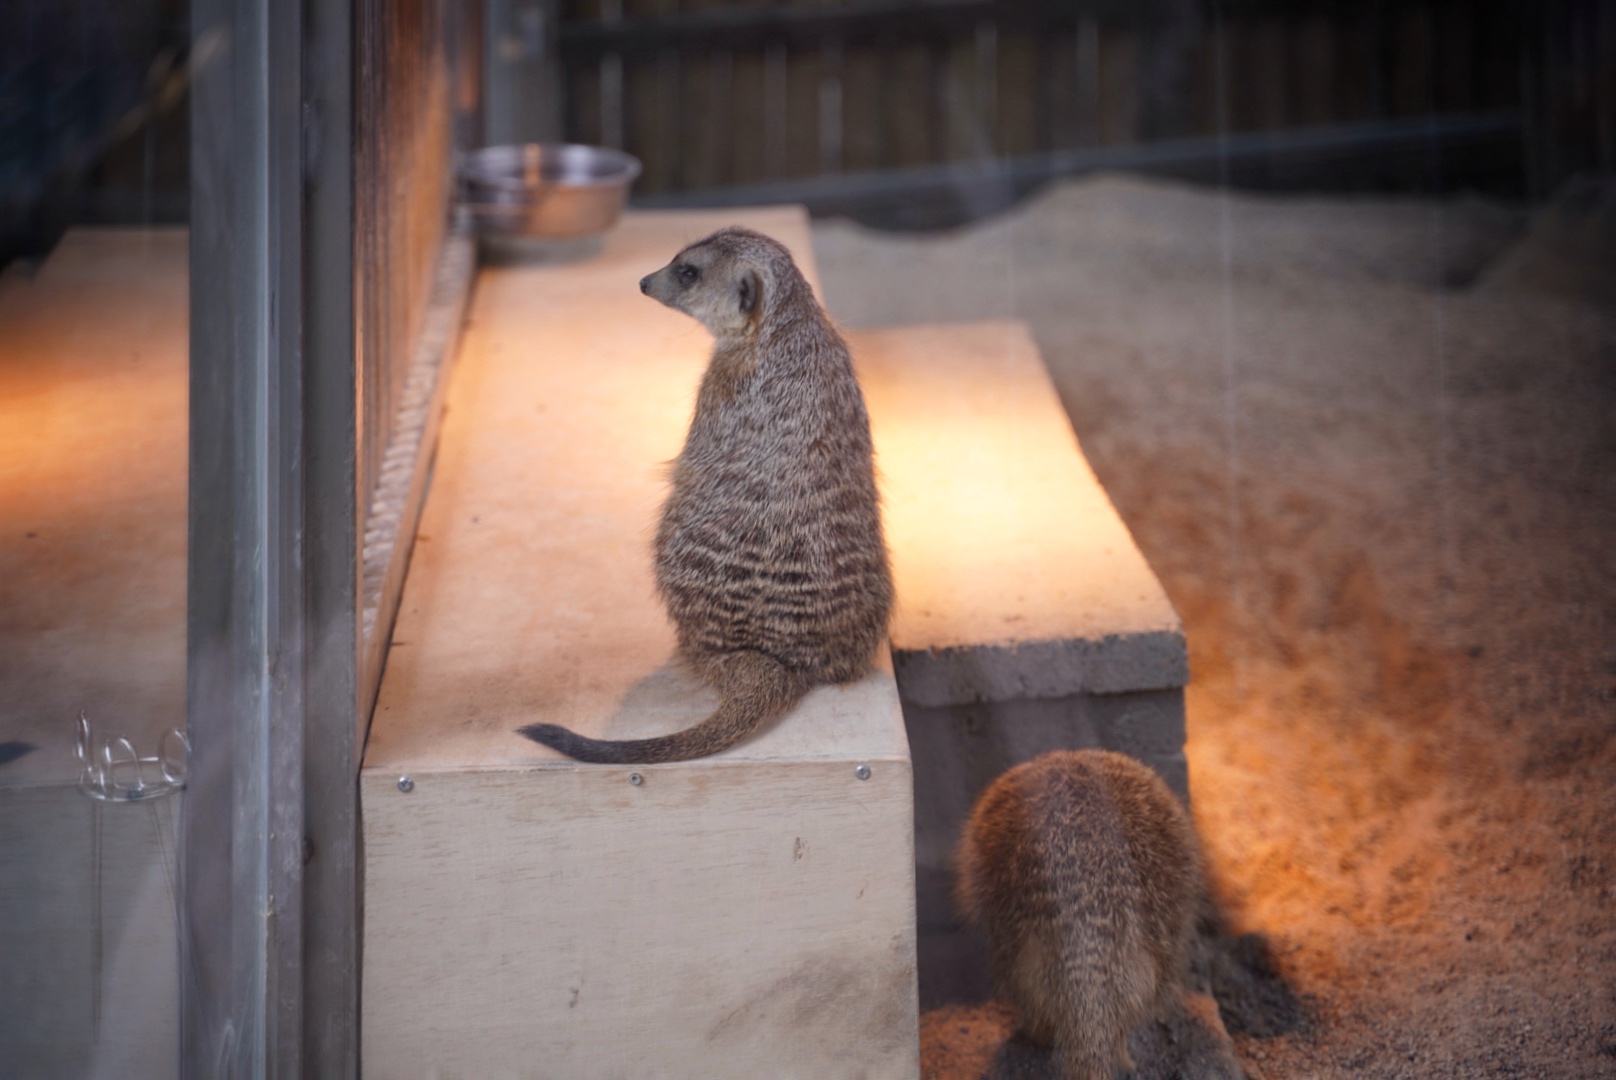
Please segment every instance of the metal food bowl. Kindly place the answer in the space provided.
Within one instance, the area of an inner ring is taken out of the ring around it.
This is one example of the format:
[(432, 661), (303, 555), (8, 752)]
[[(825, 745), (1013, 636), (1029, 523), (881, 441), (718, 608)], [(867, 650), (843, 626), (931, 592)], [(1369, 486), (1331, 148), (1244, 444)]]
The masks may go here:
[(487, 237), (566, 240), (595, 236), (608, 230), (618, 219), (631, 184), (641, 171), (640, 162), (631, 155), (612, 149), (584, 145), (544, 144), (490, 146), (465, 156), (459, 170), (465, 206), (480, 232)]

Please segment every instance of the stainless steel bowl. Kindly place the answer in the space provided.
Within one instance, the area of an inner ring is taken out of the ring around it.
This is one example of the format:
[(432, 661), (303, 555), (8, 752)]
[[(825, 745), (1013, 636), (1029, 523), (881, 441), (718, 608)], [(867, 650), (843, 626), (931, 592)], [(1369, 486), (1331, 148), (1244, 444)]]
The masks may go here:
[(569, 239), (602, 234), (617, 221), (632, 182), (642, 170), (638, 159), (614, 149), (574, 144), (529, 144), (488, 147), (465, 156), (459, 170), (465, 206), (484, 235), (546, 239)]

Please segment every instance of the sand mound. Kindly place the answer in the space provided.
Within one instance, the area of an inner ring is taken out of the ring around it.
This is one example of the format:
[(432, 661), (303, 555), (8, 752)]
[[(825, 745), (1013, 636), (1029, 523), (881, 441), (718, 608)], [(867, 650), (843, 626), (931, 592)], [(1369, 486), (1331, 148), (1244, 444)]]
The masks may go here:
[[(1484, 201), (1265, 199), (1115, 177), (1055, 186), (1009, 215), (954, 235), (897, 238), (834, 221), (814, 230), (830, 310), (848, 326), (1015, 316), (1030, 322), (1090, 459), (1186, 622), (1192, 658), (1188, 749), (1197, 819), (1233, 933), (1256, 934), (1220, 988), (1224, 1021), (1248, 1070), (1270, 1076), (1616, 1076), (1616, 307), (1609, 304), (1604, 189), (1585, 190), (1532, 220)], [(977, 1078), (1004, 1042), (1009, 1020), (983, 1012), (926, 1020), (927, 1076)], [(1262, 977), (1245, 990), (1235, 976), (1268, 964), (1303, 1018), (1272, 1024)]]

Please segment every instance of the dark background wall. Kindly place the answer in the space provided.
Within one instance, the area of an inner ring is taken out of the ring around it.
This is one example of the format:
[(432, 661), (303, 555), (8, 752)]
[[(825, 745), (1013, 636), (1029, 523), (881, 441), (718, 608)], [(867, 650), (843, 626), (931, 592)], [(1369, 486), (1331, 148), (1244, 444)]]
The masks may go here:
[(1098, 168), (1123, 168), (1256, 188), (1401, 191), (1477, 189), (1508, 196), (1542, 195), (1577, 169), (1610, 167), (1611, 64), (1616, 4), (1589, 2), (1182, 0), (1062, 2), (1058, 0), (723, 3), (719, 0), (563, 0), (555, 14), (562, 131), (571, 140), (621, 145), (645, 161), (640, 199), (664, 205), (785, 199), (891, 226), (947, 224), (998, 208), (1048, 178)]
[(189, 164), (188, 114), (185, 105), (188, 5), (182, 0), (8, 0), (0, 5), (0, 267), (18, 256), (38, 255), (49, 248), (69, 223), (177, 223), (186, 220)]
[[(1573, 173), (1616, 166), (1616, 0), (998, 0), (490, 0), (488, 129), (499, 141), (552, 136), (625, 147), (646, 163), (635, 197), (653, 206), (799, 199), (819, 213), (845, 213), (894, 228), (946, 225), (1000, 208), (1050, 177), (1098, 168), (1126, 168), (1259, 188), (1409, 191), (1473, 189), (1511, 197), (1543, 197)], [(69, 222), (177, 222), (186, 218), (186, 0), (15, 0), (0, 7), (0, 263), (45, 251)], [(501, 90), (501, 69), (523, 73)]]

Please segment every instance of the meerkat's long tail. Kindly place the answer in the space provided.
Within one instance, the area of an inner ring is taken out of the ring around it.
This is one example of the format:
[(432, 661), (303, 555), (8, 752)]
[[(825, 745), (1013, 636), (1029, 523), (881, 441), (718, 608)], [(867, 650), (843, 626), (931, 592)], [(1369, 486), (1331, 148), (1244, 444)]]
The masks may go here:
[(801, 677), (770, 657), (754, 651), (740, 651), (724, 656), (717, 666), (715, 684), (721, 698), (717, 710), (701, 724), (671, 735), (643, 739), (614, 741), (590, 739), (553, 724), (534, 724), (519, 729), (520, 734), (576, 760), (589, 763), (646, 764), (680, 761), (707, 756), (728, 748), (793, 707), (805, 694), (808, 686)]

